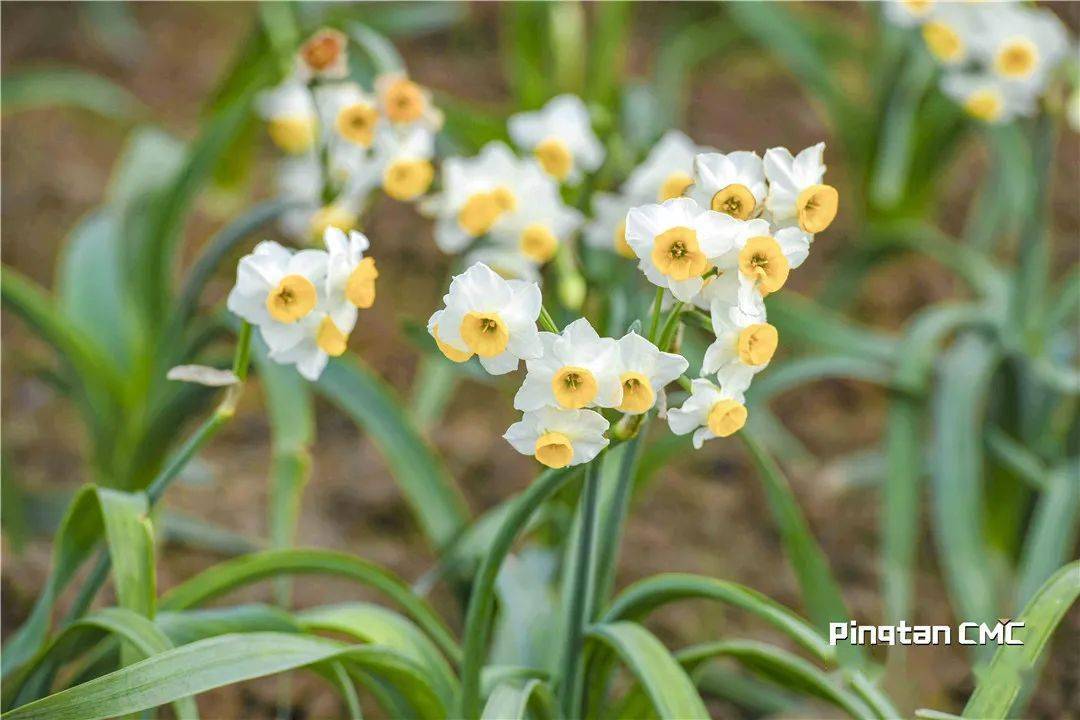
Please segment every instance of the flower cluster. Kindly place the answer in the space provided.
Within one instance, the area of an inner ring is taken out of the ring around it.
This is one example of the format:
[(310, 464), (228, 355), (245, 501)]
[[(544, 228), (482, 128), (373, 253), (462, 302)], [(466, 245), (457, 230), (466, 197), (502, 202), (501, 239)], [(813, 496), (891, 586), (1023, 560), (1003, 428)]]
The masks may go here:
[(1054, 72), (1071, 49), (1067, 28), (1052, 11), (1017, 3), (937, 3), (930, 0), (898, 0), (887, 5), (887, 17), (896, 24), (906, 27), (919, 26), (928, 50), (946, 70), (940, 88), (974, 117), (989, 123), (1006, 122), (1015, 117), (1032, 115)]
[(378, 187), (395, 200), (411, 202), (426, 194), (434, 178), (435, 135), (443, 123), (441, 113), (433, 106), (430, 93), (399, 71), (378, 76), (371, 91), (348, 79), (347, 37), (336, 30), (320, 30), (299, 49), (293, 74), (285, 82), (259, 96), (259, 111), (266, 121), (269, 137), (286, 154), (278, 173), (279, 195), (297, 206), (282, 217), (283, 231), (299, 241), (318, 241), (327, 227), (354, 229), (370, 193)]
[(238, 263), (236, 283), (227, 299), (227, 309), (258, 328), (269, 351), (269, 358), (281, 364), (294, 364), (302, 376), (313, 381), (319, 378), (330, 356), (340, 356), (346, 349), (348, 337), (355, 325), (359, 309), (370, 308), (375, 301), (375, 284), (378, 273), (373, 258), (363, 256), (369, 245), (368, 238), (359, 232), (330, 227), (324, 231), (325, 250), (307, 249), (294, 252), (273, 241), (262, 241)]

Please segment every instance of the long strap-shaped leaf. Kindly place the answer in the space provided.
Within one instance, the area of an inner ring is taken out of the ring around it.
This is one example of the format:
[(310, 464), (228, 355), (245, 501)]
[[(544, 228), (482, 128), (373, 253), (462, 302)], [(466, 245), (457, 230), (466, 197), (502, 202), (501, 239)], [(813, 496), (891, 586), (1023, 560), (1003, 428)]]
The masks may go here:
[(99, 720), (141, 711), (215, 688), (314, 664), (340, 660), (381, 678), (403, 695), (419, 718), (445, 718), (446, 710), (425, 680), (422, 669), (399, 653), (376, 646), (349, 646), (333, 640), (308, 636), (267, 632), (223, 635), (169, 650), (109, 674), (21, 707), (3, 715), (4, 720)]
[(527, 720), (531, 709), (534, 720), (551, 720), (555, 717), (553, 701), (549, 689), (541, 680), (532, 679), (519, 686), (509, 683), (499, 684), (489, 697), (480, 720)]
[(381, 451), (425, 533), (434, 547), (441, 549), (447, 546), (467, 524), (469, 516), (463, 496), (436, 453), (419, 433), (389, 386), (355, 357), (340, 357), (330, 363), (315, 386), (318, 391), (349, 415), (372, 439)]
[(146, 616), (153, 616), (155, 591), (152, 537), (146, 517), (147, 502), (144, 494), (131, 494), (88, 485), (83, 487), (72, 501), (57, 533), (54, 544), (50, 574), (26, 622), (5, 644), (2, 658), (4, 676), (29, 659), (43, 644), (48, 634), (54, 604), (77, 570), (94, 549), (104, 530), (112, 562), (117, 594), (121, 605)]
[(709, 715), (692, 681), (671, 653), (646, 629), (635, 623), (623, 621), (615, 623), (603, 623), (590, 628), (589, 637), (613, 649), (643, 686), (660, 718), (678, 720), (708, 719)]
[(1051, 636), (1064, 615), (1080, 594), (1080, 561), (1074, 561), (1058, 570), (1040, 589), (1016, 619), (1026, 625), (1020, 636), (1024, 645), (1004, 645), (999, 648), (987, 668), (980, 673), (975, 691), (964, 708), (963, 717), (984, 719), (1016, 717), (1023, 709), (1013, 706), (1026, 686), (1033, 681), (1036, 666)]
[(268, 578), (300, 574), (322, 574), (344, 577), (379, 590), (396, 602), (419, 624), (454, 662), (459, 661), (461, 651), (451, 633), (439, 617), (427, 603), (415, 596), (407, 585), (391, 572), (365, 560), (340, 552), (311, 549), (288, 549), (261, 552), (234, 559), (212, 567), (174, 588), (160, 599), (161, 610), (180, 610), (195, 606), (236, 589)]

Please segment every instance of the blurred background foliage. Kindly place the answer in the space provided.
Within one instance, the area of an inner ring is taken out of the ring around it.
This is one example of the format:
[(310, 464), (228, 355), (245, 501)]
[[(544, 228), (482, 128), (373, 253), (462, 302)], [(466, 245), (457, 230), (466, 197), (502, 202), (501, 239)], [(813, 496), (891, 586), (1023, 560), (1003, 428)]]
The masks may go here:
[[(439, 154), (472, 153), (490, 139), (505, 139), (505, 117), (567, 91), (584, 96), (610, 155), (594, 186), (615, 185), (669, 126), (718, 149), (804, 147), (824, 137), (843, 203), (835, 228), (820, 237), (794, 288), (768, 303), (785, 353), (751, 391), (753, 434), (788, 470), (798, 506), (778, 473), (765, 493), (734, 442), (689, 456), (687, 440), (658, 433), (640, 459), (619, 585), (659, 570), (687, 570), (738, 580), (792, 605), (813, 605), (797, 549), (808, 528), (817, 536), (853, 616), (863, 621), (947, 623), (1014, 616), (1055, 569), (1076, 556), (1080, 487), (1077, 447), (1078, 205), (1077, 135), (1060, 124), (1060, 106), (1038, 118), (990, 128), (970, 120), (936, 89), (936, 70), (917, 34), (883, 23), (877, 6), (845, 4), (403, 3), (144, 6), (100, 3), (65, 7), (10, 6), (3, 23), (4, 411), (4, 642), (49, 588), (49, 538), (63, 524), (62, 512), (83, 481), (121, 490), (152, 489), (176, 459), (202, 450), (199, 420), (214, 399), (206, 388), (164, 381), (165, 369), (194, 359), (221, 366), (233, 328), (216, 310), (242, 247), (269, 234), (284, 206), (271, 198), (271, 153), (251, 100), (287, 73), (297, 41), (325, 23), (349, 29), (367, 51), (351, 55), (360, 78), (403, 61), (447, 115)], [(510, 419), (501, 381), (476, 378), (440, 360), (418, 328), (437, 301), (451, 262), (434, 248), (427, 222), (383, 197), (368, 231), (385, 278), (373, 318), (353, 335), (357, 359), (334, 362), (314, 389), (253, 351), (259, 388), (241, 401), (236, 422), (186, 466), (153, 525), (163, 535), (157, 582), (165, 588), (218, 558), (296, 543), (355, 551), (430, 587), (436, 577), (465, 578), (485, 549), (508, 496), (528, 484), (533, 470), (493, 433)], [(874, 654), (890, 670), (885, 685), (902, 707), (960, 709), (974, 684), (964, 647)], [(1054, 718), (1076, 706), (1075, 609), (1066, 619), (1030, 710)], [(500, 588), (507, 606), (542, 617), (549, 555), (521, 555), (521, 582)], [(611, 292), (592, 312), (615, 327), (633, 315), (621, 275), (584, 253), (585, 272)], [(704, 607), (661, 613), (661, 635), (678, 642), (734, 622)], [(788, 708), (792, 699), (730, 686), (720, 712), (756, 716)], [(220, 714), (265, 712), (274, 694), (257, 683), (251, 689), (211, 692)], [(574, 497), (556, 497), (537, 524), (551, 542), (571, 531)], [(303, 606), (343, 591), (322, 582), (274, 588), (276, 601)], [(545, 651), (514, 634), (513, 617), (504, 615), (494, 643), (504, 659)], [(333, 707), (322, 686), (300, 687), (309, 708)], [(1076, 32), (1077, 5), (1052, 6)], [(439, 603), (455, 608), (453, 582)]]

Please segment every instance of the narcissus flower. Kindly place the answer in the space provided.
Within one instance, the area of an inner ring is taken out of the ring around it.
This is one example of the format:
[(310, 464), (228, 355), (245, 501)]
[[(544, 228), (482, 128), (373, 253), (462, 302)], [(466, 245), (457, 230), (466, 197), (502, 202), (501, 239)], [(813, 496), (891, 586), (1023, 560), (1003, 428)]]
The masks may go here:
[(347, 39), (342, 32), (325, 27), (312, 35), (301, 47), (297, 54), (297, 76), (304, 81), (312, 77), (324, 79), (340, 79), (348, 74)]
[(723, 389), (704, 379), (694, 379), (691, 386), (691, 394), (680, 408), (668, 409), (667, 416), (670, 428), (675, 434), (684, 435), (693, 432), (693, 446), (697, 449), (701, 448), (705, 440), (732, 435), (743, 427), (747, 418), (747, 411), (742, 391)]
[(963, 108), (968, 115), (980, 121), (991, 124), (1006, 122), (1018, 116), (1029, 116), (1034, 114), (1037, 108), (1036, 96), (984, 74), (958, 73), (947, 74), (941, 81), (941, 91)]
[(373, 97), (364, 92), (358, 84), (351, 82), (342, 82), (318, 86), (315, 90), (315, 100), (324, 125), (333, 128), (336, 137), (343, 141), (365, 148), (372, 147), (379, 124), (379, 114)]
[(360, 232), (350, 231), (347, 236), (342, 229), (335, 227), (328, 227), (324, 234), (324, 240), (329, 256), (327, 276), (327, 295), (329, 303), (344, 306), (346, 313), (350, 307), (354, 318), (356, 310), (369, 308), (374, 304), (376, 293), (375, 284), (379, 274), (373, 257), (364, 257), (364, 253), (370, 246), (368, 238)]
[(956, 67), (966, 62), (972, 53), (972, 41), (982, 30), (979, 16), (957, 3), (944, 3), (936, 6), (926, 19), (921, 28), (922, 36), (928, 50), (938, 62), (946, 66)]
[(623, 194), (598, 192), (592, 196), (592, 206), (593, 218), (586, 223), (583, 232), (586, 243), (591, 247), (615, 252), (625, 258), (636, 259), (636, 255), (626, 240), (626, 214), (635, 203)]
[(521, 195), (528, 200), (522, 203), (512, 212), (507, 213), (502, 221), (492, 228), (491, 237), (495, 243), (515, 250), (534, 264), (541, 265), (552, 259), (562, 243), (566, 242), (582, 224), (583, 216), (579, 211), (566, 205), (559, 194), (556, 186), (546, 178), (531, 173), (522, 178)]
[(418, 124), (433, 132), (438, 131), (443, 123), (442, 113), (433, 105), (430, 91), (412, 80), (405, 73), (395, 72), (381, 75), (375, 79), (375, 89), (380, 109), (384, 117), (392, 124), (398, 127)]
[(631, 331), (617, 341), (616, 373), (622, 392), (622, 397), (617, 409), (627, 414), (640, 414), (649, 411), (654, 405), (663, 388), (685, 372), (689, 362), (680, 355), (661, 351), (647, 339)]
[(507, 128), (514, 143), (524, 150), (532, 153), (546, 172), (558, 181), (576, 184), (581, 178), (583, 172), (592, 172), (599, 168), (604, 158), (604, 149), (592, 128), (587, 110), (583, 101), (575, 95), (565, 94), (553, 98), (539, 111), (519, 113), (509, 118)]
[(401, 132), (394, 131), (388, 128), (377, 137), (377, 155), (382, 166), (381, 181), (383, 190), (392, 198), (402, 201), (412, 201), (427, 192), (434, 178), (434, 168), (431, 161), (435, 150), (435, 138), (431, 131), (421, 126), (414, 126)]
[(883, 5), (886, 16), (891, 23), (901, 27), (912, 27), (925, 21), (933, 10), (935, 5), (934, 0), (887, 0)]
[(455, 277), (445, 298), (446, 308), (429, 321), (429, 332), (449, 359), (460, 362), (469, 357), (468, 353), (476, 353), (482, 366), (491, 374), (503, 374), (518, 368), (519, 360), (539, 357), (543, 349), (536, 325), (541, 306), (541, 292), (535, 283), (504, 279), (483, 263), (476, 263), (463, 273)]
[(774, 223), (781, 226), (796, 224), (805, 232), (813, 234), (823, 231), (829, 226), (837, 214), (839, 198), (835, 188), (822, 182), (826, 168), (822, 160), (825, 145), (823, 142), (803, 150), (795, 157), (785, 147), (772, 148), (764, 154), (764, 171), (769, 183), (769, 191), (766, 206)]
[(701, 369), (701, 376), (717, 374), (721, 386), (746, 389), (754, 375), (767, 367), (778, 347), (778, 333), (775, 327), (767, 322), (765, 306), (760, 295), (749, 288), (744, 288), (735, 304), (726, 303), (720, 300), (715, 301), (711, 310), (712, 326), (716, 339), (706, 350)]
[(551, 407), (546, 407), (533, 411), (525, 412), (522, 419), (510, 427), (503, 437), (520, 453), (533, 456), (545, 466), (556, 469), (586, 463), (596, 457), (610, 441), (603, 435), (610, 425), (601, 414), (591, 410), (567, 410)]
[(745, 220), (759, 216), (764, 208), (767, 189), (761, 158), (755, 152), (738, 151), (727, 154), (715, 153), (703, 153), (695, 156), (693, 164), (693, 184), (687, 194), (702, 207), (724, 213), (740, 220)]
[(727, 215), (702, 209), (690, 198), (675, 198), (660, 204), (650, 204), (631, 209), (626, 218), (626, 240), (639, 259), (639, 267), (653, 284), (670, 290), (677, 299), (688, 302), (701, 290), (704, 282), (702, 276), (715, 265), (715, 261), (731, 249), (736, 220)]
[(543, 352), (540, 356), (526, 361), (527, 375), (514, 400), (514, 407), (519, 410), (530, 411), (549, 406), (571, 409), (590, 407), (614, 407), (622, 403), (622, 393), (616, 366), (617, 354), (616, 341), (610, 338), (601, 338), (585, 318), (572, 322), (558, 335), (541, 331), (540, 338)]
[(734, 223), (731, 234), (731, 250), (716, 261), (717, 267), (723, 272), (737, 271), (740, 284), (756, 286), (762, 296), (776, 291), (784, 286), (792, 269), (799, 267), (808, 256), (810, 240), (808, 235), (796, 227), (787, 227), (771, 232), (769, 223), (762, 219)]
[(696, 154), (709, 151), (709, 149), (697, 146), (689, 137), (677, 130), (668, 130), (650, 151), (643, 163), (634, 169), (622, 187), (623, 193), (633, 199), (635, 203), (650, 202), (663, 202), (669, 199), (681, 196), (693, 182), (692, 172), (693, 160)]
[(257, 103), (259, 114), (267, 121), (267, 133), (278, 148), (291, 155), (298, 155), (308, 152), (314, 145), (318, 130), (318, 118), (314, 101), (308, 88), (301, 83), (290, 81), (260, 94)]
[(1006, 83), (1024, 86), (1036, 96), (1040, 93), (1049, 73), (1056, 68), (1066, 54), (1069, 46), (1068, 31), (1058, 17), (1050, 10), (1017, 5), (999, 4), (977, 10), (984, 19), (977, 34), (971, 40), (974, 50), (983, 60), (994, 76)]

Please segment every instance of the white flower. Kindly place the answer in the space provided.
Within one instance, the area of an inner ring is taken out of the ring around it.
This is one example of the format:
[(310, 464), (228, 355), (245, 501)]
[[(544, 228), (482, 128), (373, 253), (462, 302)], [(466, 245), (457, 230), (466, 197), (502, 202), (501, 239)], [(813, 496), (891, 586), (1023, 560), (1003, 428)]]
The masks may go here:
[(540, 339), (543, 351), (539, 357), (526, 360), (527, 375), (514, 400), (514, 408), (529, 412), (549, 405), (571, 410), (589, 407), (614, 407), (622, 403), (622, 393), (616, 366), (617, 348), (615, 339), (599, 337), (587, 319), (581, 318), (570, 324), (558, 335), (548, 332), (540, 332)]
[(381, 171), (382, 188), (389, 196), (401, 201), (412, 201), (427, 192), (434, 178), (434, 168), (431, 161), (435, 152), (435, 138), (432, 131), (421, 125), (415, 125), (402, 131), (386, 128), (376, 136), (376, 154)]
[(538, 265), (523, 254), (518, 248), (494, 243), (481, 245), (467, 252), (464, 256), (464, 265), (468, 266), (478, 263), (483, 263), (505, 278), (522, 280), (540, 284), (542, 277)]
[(934, 6), (934, 0), (886, 0), (883, 6), (886, 18), (893, 24), (902, 27), (912, 27), (925, 21), (930, 15)]
[[(736, 270), (740, 285), (756, 286), (763, 296), (776, 291), (786, 283), (791, 269), (799, 267), (805, 260), (809, 253), (810, 236), (795, 226), (782, 228), (772, 233), (768, 222), (761, 218), (747, 221), (734, 221), (734, 226), (730, 234), (731, 240), (730, 250), (715, 262), (724, 275)], [(731, 278), (723, 278), (713, 292), (718, 293), (725, 283), (731, 282)]]
[(559, 182), (565, 181), (575, 184), (581, 180), (582, 171), (592, 172), (598, 169), (604, 158), (604, 149), (592, 128), (587, 110), (583, 101), (575, 95), (565, 94), (553, 98), (539, 111), (518, 113), (510, 117), (507, 124), (509, 134), (515, 144), (524, 150), (532, 152), (545, 171)]
[(413, 81), (404, 72), (393, 72), (378, 76), (375, 81), (375, 89), (380, 110), (390, 123), (399, 127), (419, 124), (432, 132), (438, 131), (443, 123), (443, 115), (432, 103), (430, 91)]
[(693, 182), (692, 173), (693, 159), (696, 154), (710, 151), (706, 148), (697, 146), (688, 136), (677, 130), (668, 130), (650, 151), (644, 161), (634, 169), (622, 187), (622, 192), (636, 203), (653, 202), (661, 202), (681, 195)]
[(746, 284), (746, 280), (742, 278), (737, 268), (718, 268), (717, 274), (706, 278), (700, 292), (693, 297), (692, 302), (696, 307), (709, 312), (715, 300), (721, 300), (728, 303), (737, 303), (739, 292)]
[(583, 216), (579, 211), (566, 205), (562, 200), (556, 186), (547, 179), (539, 175), (531, 173), (523, 178), (520, 196), (528, 200), (520, 203), (515, 210), (506, 214), (503, 219), (492, 228), (491, 237), (494, 242), (513, 249), (538, 266), (553, 259), (561, 244), (567, 242), (582, 224)]
[(737, 303), (732, 304), (719, 300), (715, 301), (711, 309), (712, 326), (716, 339), (706, 350), (701, 369), (701, 376), (717, 374), (721, 386), (744, 392), (754, 375), (768, 366), (778, 345), (778, 334), (776, 328), (767, 322), (765, 306), (760, 295), (751, 288), (744, 288)]
[(977, 37), (985, 31), (986, 13), (981, 9), (959, 3), (948, 2), (936, 5), (922, 26), (921, 30), (924, 41), (928, 50), (938, 62), (948, 67), (958, 67), (968, 61), (972, 56), (974, 43)]
[(627, 216), (626, 240), (640, 260), (639, 267), (653, 284), (668, 289), (681, 301), (689, 302), (703, 287), (702, 275), (714, 266), (716, 259), (729, 252), (737, 221), (727, 215), (699, 208), (696, 203), (688, 198), (673, 198), (661, 204), (650, 204), (631, 209)]
[(663, 388), (684, 373), (688, 366), (687, 359), (677, 354), (662, 352), (652, 342), (632, 331), (617, 341), (617, 357), (615, 370), (622, 390), (622, 401), (616, 408), (625, 413), (638, 414), (646, 412), (652, 408)]
[(695, 156), (693, 164), (693, 186), (689, 189), (688, 196), (693, 199), (702, 207), (725, 213), (740, 220), (746, 220), (760, 215), (763, 210), (767, 189), (761, 158), (755, 152), (738, 151), (727, 154), (715, 153), (705, 153)]
[(257, 106), (259, 113), (267, 122), (267, 131), (272, 141), (283, 151), (289, 154), (298, 155), (308, 152), (314, 145), (318, 129), (318, 119), (314, 102), (310, 92), (304, 84), (293, 81), (288, 81), (272, 89), (263, 92), (258, 96)]
[(764, 171), (769, 183), (769, 193), (765, 204), (774, 223), (781, 226), (797, 223), (800, 229), (812, 235), (827, 228), (835, 217), (838, 207), (838, 193), (834, 187), (822, 183), (825, 170), (822, 157), (825, 146), (823, 142), (801, 151), (797, 156), (793, 156), (785, 147), (772, 148), (764, 154)]
[(603, 435), (610, 425), (601, 414), (591, 410), (566, 410), (550, 407), (546, 407), (535, 411), (525, 412), (522, 419), (510, 427), (503, 437), (520, 453), (533, 456), (547, 467), (560, 468), (587, 463), (597, 456), (610, 441)]
[(710, 381), (703, 379), (694, 379), (692, 383), (691, 394), (680, 408), (668, 409), (667, 414), (669, 425), (674, 434), (684, 435), (693, 431), (693, 444), (696, 449), (701, 449), (704, 441), (712, 438), (730, 436), (743, 427), (747, 417), (747, 413), (742, 392), (719, 388)]
[(593, 218), (584, 225), (583, 235), (586, 243), (591, 247), (615, 252), (624, 257), (631, 259), (636, 259), (633, 249), (628, 245), (625, 237), (627, 213), (635, 203), (622, 194), (598, 192), (592, 196), (592, 208)]
[[(261, 334), (271, 348), (268, 358), (280, 364), (295, 364), (299, 373), (311, 382), (318, 379), (331, 356), (335, 357), (344, 353), (352, 326), (339, 327), (330, 314), (321, 310), (316, 310), (292, 326), (296, 331), (286, 333), (280, 326), (260, 327)], [(273, 336), (273, 345), (267, 335)]]
[(946, 73), (941, 82), (942, 92), (964, 108), (971, 117), (992, 124), (1007, 122), (1019, 116), (1032, 116), (1037, 110), (1037, 96), (1021, 88), (1004, 83), (989, 75), (982, 73), (957, 73)]
[(296, 204), (282, 215), (280, 223), (283, 232), (301, 242), (312, 242), (322, 238), (326, 228), (332, 226), (348, 230), (356, 227), (359, 221), (359, 213), (372, 189), (378, 185), (378, 166), (373, 156), (362, 148), (343, 145), (330, 153), (332, 179), (342, 185), (333, 203), (324, 206), (322, 202), (322, 172), (318, 158), (313, 155), (286, 159), (279, 163), (277, 181), (279, 198)]
[(517, 368), (520, 360), (538, 357), (543, 350), (535, 322), (541, 310), (541, 294), (537, 284), (514, 280), (505, 280), (483, 263), (476, 263), (463, 273), (454, 278), (445, 299), (446, 307), (429, 321), (429, 330), (441, 349), (448, 348), (455, 352), (446, 354), (449, 359), (460, 362), (475, 353), (484, 369), (495, 375), (507, 373)]
[(1035, 95), (1041, 94), (1047, 77), (1063, 59), (1069, 48), (1068, 32), (1059, 18), (1050, 10), (1016, 5), (1001, 4), (977, 9), (983, 19), (979, 33), (972, 38), (973, 48), (993, 75), (1003, 82), (1023, 86)]
[(341, 229), (329, 226), (324, 233), (324, 241), (329, 255), (326, 286), (328, 311), (340, 327), (353, 326), (358, 309), (370, 308), (374, 303), (376, 294), (375, 284), (379, 274), (373, 257), (363, 257), (370, 244), (368, 238), (360, 232), (352, 231), (347, 234)]
[(324, 127), (333, 128), (335, 138), (368, 149), (373, 144), (379, 124), (379, 115), (374, 98), (366, 93), (359, 85), (353, 82), (342, 82), (317, 86), (315, 90), (315, 101)]

